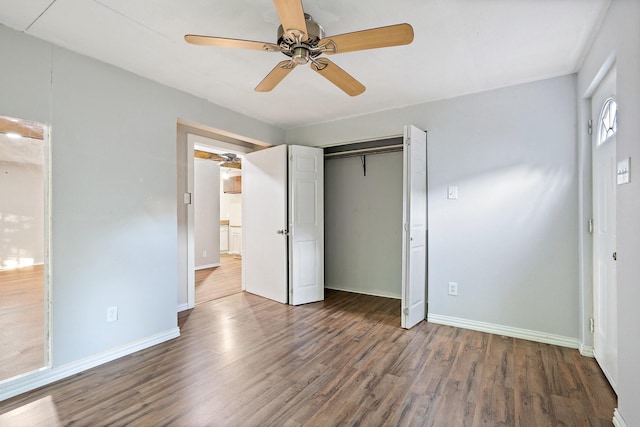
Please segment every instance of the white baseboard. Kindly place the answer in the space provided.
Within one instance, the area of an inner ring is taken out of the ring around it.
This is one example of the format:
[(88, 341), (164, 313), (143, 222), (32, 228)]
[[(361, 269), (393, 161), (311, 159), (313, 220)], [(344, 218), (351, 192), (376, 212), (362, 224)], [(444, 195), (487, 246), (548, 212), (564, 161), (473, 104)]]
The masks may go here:
[(595, 357), (594, 352), (594, 347), (590, 345), (588, 345), (580, 344), (579, 351), (582, 356), (593, 358)]
[(536, 331), (489, 323), (434, 314), (428, 314), (427, 319), (429, 322), (484, 332), (501, 335), (533, 341), (577, 349), (579, 348), (579, 342), (577, 338), (568, 337)]
[(177, 312), (180, 312), (188, 310), (194, 307), (190, 307), (188, 303), (182, 303), (184, 304), (179, 304), (177, 307)]
[(625, 427), (629, 426), (627, 424), (622, 417), (618, 410), (618, 408), (614, 408), (614, 415), (612, 421), (615, 427)]
[(376, 290), (377, 291), (365, 291), (353, 289), (346, 288), (342, 288), (327, 286), (325, 284), (325, 289), (329, 289), (339, 291), (362, 294), (367, 295), (383, 297), (397, 299), (401, 299), (401, 296), (394, 294)]
[(222, 264), (218, 263), (214, 263), (212, 264), (197, 266), (193, 269), (197, 270), (200, 270), (210, 268), (218, 267)]
[(0, 401), (4, 400), (49, 384), (119, 358), (175, 338), (180, 337), (180, 332), (178, 327), (177, 327), (131, 343), (58, 367), (52, 368), (44, 368), (32, 373), (28, 373), (18, 377), (5, 380), (0, 382)]

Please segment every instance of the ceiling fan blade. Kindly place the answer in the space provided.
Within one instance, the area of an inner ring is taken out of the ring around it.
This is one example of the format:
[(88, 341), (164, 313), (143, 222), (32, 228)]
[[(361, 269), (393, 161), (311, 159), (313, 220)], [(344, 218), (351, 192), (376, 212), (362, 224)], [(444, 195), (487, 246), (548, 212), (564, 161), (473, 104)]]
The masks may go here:
[(260, 92), (266, 92), (270, 91), (276, 87), (297, 65), (288, 59), (277, 64), (267, 76), (256, 86), (255, 91)]
[(208, 46), (217, 46), (221, 47), (245, 49), (265, 51), (281, 51), (280, 46), (271, 43), (236, 39), (215, 37), (199, 35), (193, 35), (189, 34), (184, 36), (185, 40), (190, 44)]
[[(311, 63), (311, 68), (341, 89), (350, 96), (355, 96), (364, 92), (366, 88), (359, 82), (349, 74), (334, 63), (324, 57)], [(320, 68), (317, 64), (324, 67)]]
[(329, 43), (329, 49), (331, 43), (335, 44), (335, 51), (328, 49), (324, 53), (329, 54), (342, 53), (369, 49), (396, 46), (410, 44), (413, 40), (414, 34), (413, 29), (410, 24), (404, 23), (395, 25), (370, 29), (328, 37), (320, 40), (319, 45)]
[(276, 9), (285, 32), (290, 35), (291, 39), (294, 40), (294, 36), (296, 32), (301, 35), (301, 40), (304, 41), (308, 39), (305, 17), (301, 0), (273, 0)]

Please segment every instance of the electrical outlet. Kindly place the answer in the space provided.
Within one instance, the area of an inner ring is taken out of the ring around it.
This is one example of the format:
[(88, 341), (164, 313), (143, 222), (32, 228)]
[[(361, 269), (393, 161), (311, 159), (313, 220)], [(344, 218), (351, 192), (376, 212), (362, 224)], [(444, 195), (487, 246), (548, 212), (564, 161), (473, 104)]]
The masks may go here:
[(448, 294), (453, 296), (457, 296), (458, 294), (458, 284), (455, 282), (449, 282), (448, 285)]
[(108, 307), (107, 310), (107, 322), (113, 322), (118, 320), (118, 309), (117, 305), (112, 307)]
[(207, 252), (206, 250), (202, 252), (202, 257), (205, 258), (207, 257)]

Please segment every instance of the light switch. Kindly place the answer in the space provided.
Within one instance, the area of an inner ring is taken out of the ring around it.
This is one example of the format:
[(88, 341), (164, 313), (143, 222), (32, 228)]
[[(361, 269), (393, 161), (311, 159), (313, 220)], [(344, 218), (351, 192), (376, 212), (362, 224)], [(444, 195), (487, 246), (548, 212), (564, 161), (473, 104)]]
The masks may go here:
[(617, 185), (625, 184), (630, 182), (630, 157), (620, 161), (617, 166)]
[(456, 186), (449, 186), (448, 189), (448, 194), (447, 198), (450, 199), (457, 199), (458, 197), (458, 187)]

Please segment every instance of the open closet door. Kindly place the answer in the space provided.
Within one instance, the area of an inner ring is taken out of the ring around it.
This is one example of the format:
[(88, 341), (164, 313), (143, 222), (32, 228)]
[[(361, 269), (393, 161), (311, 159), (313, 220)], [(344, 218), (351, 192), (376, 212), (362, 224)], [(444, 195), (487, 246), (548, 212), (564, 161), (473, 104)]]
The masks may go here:
[(242, 163), (242, 232), (243, 238), (242, 265), (244, 289), (248, 292), (283, 303), (287, 303), (288, 290), (287, 241), (287, 145), (282, 145), (247, 154)]
[(289, 149), (289, 212), (290, 224), (289, 228), (290, 272), (289, 300), (291, 305), (297, 305), (324, 300), (324, 182), (323, 149), (292, 145)]
[(403, 234), (402, 265), (402, 306), (401, 327), (409, 329), (426, 318), (426, 284), (427, 250), (427, 173), (426, 136), (425, 132), (413, 126), (406, 126), (404, 132), (404, 165), (403, 188), (404, 193), (403, 214), (404, 229)]

